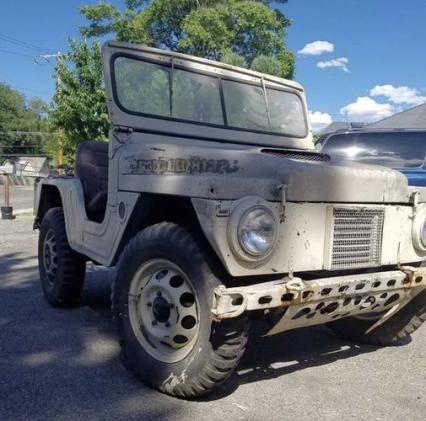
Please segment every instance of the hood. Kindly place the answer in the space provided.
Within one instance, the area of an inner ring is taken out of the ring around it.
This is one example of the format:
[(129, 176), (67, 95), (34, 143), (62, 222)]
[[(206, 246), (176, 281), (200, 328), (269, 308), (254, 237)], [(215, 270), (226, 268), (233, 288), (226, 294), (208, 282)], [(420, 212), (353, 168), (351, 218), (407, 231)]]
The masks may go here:
[(404, 176), (398, 172), (379, 166), (363, 165), (345, 161), (332, 161), (325, 163), (311, 163), (303, 165), (299, 162), (292, 161), (282, 173), (288, 184), (288, 200), (292, 201), (327, 202), (341, 202), (350, 203), (354, 202), (373, 203), (403, 203), (409, 201), (411, 193)]
[(326, 156), (312, 152), (277, 149), (264, 149), (259, 147), (167, 137), (153, 134), (140, 134), (141, 140), (135, 132), (130, 142), (120, 149), (120, 188), (131, 190), (140, 189), (141, 175), (145, 176), (144, 188), (156, 192), (160, 189), (165, 194), (180, 194), (192, 197), (206, 197), (218, 199), (237, 199), (246, 195), (258, 195), (268, 200), (280, 200), (279, 185), (287, 186), (287, 200), (297, 202), (387, 203), (407, 203), (412, 193), (405, 176), (399, 172), (383, 167), (366, 165), (342, 161), (335, 161)]

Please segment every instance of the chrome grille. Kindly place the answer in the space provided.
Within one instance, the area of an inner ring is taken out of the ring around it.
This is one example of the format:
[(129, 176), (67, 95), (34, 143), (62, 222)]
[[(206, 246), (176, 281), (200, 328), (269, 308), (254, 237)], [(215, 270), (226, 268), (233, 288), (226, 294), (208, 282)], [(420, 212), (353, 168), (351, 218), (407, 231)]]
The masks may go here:
[(382, 242), (384, 215), (384, 208), (333, 208), (333, 237), (331, 256), (331, 269), (346, 269), (368, 267), (379, 266), (381, 262)]

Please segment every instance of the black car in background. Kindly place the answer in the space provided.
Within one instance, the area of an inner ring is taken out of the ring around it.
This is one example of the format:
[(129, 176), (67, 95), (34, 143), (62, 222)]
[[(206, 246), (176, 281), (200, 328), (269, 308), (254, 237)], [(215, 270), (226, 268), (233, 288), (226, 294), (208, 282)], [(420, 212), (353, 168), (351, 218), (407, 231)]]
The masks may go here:
[(390, 130), (373, 130), (363, 129), (361, 130), (354, 130), (337, 132), (321, 136), (316, 143), (318, 150), (331, 156), (336, 158), (359, 162), (384, 166), (395, 169), (401, 172), (407, 177), (410, 186), (426, 186), (426, 167), (425, 163), (426, 153), (426, 129), (422, 130), (404, 130), (400, 129)]

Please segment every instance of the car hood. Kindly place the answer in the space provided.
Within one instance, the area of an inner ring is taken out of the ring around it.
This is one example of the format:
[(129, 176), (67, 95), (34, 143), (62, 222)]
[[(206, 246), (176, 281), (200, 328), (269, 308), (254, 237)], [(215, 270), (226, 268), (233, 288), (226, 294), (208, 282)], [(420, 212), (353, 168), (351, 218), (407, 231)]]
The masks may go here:
[[(383, 167), (366, 165), (343, 161), (336, 161), (315, 152), (292, 151), (264, 149), (252, 146), (195, 141), (187, 139), (175, 139), (157, 135), (150, 135), (140, 142), (134, 139), (120, 151), (120, 188), (139, 191), (142, 183), (147, 191), (184, 195), (192, 197), (206, 197), (218, 199), (237, 199), (246, 195), (259, 195), (268, 200), (280, 200), (280, 186), (286, 186), (286, 197), (288, 201), (303, 202), (387, 203), (405, 203), (409, 201), (413, 191), (408, 185), (406, 177), (399, 172)], [(143, 175), (146, 182), (140, 182)]]

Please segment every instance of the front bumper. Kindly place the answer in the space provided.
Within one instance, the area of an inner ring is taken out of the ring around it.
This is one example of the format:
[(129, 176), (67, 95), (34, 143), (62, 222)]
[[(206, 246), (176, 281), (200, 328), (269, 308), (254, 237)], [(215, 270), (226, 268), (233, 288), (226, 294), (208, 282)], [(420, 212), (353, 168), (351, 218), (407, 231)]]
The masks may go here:
[(312, 325), (325, 323), (344, 317), (391, 310), (394, 312), (396, 305), (400, 308), (406, 304), (426, 286), (426, 270), (405, 266), (398, 270), (373, 273), (341, 276), (311, 280), (304, 280), (295, 277), (291, 279), (287, 277), (280, 280), (242, 287), (227, 288), (220, 286), (215, 291), (214, 305), (212, 310), (216, 319), (224, 319), (237, 317), (246, 311), (259, 310), (281, 309), (283, 313), (280, 319), (268, 333), (269, 335), (296, 328)]

